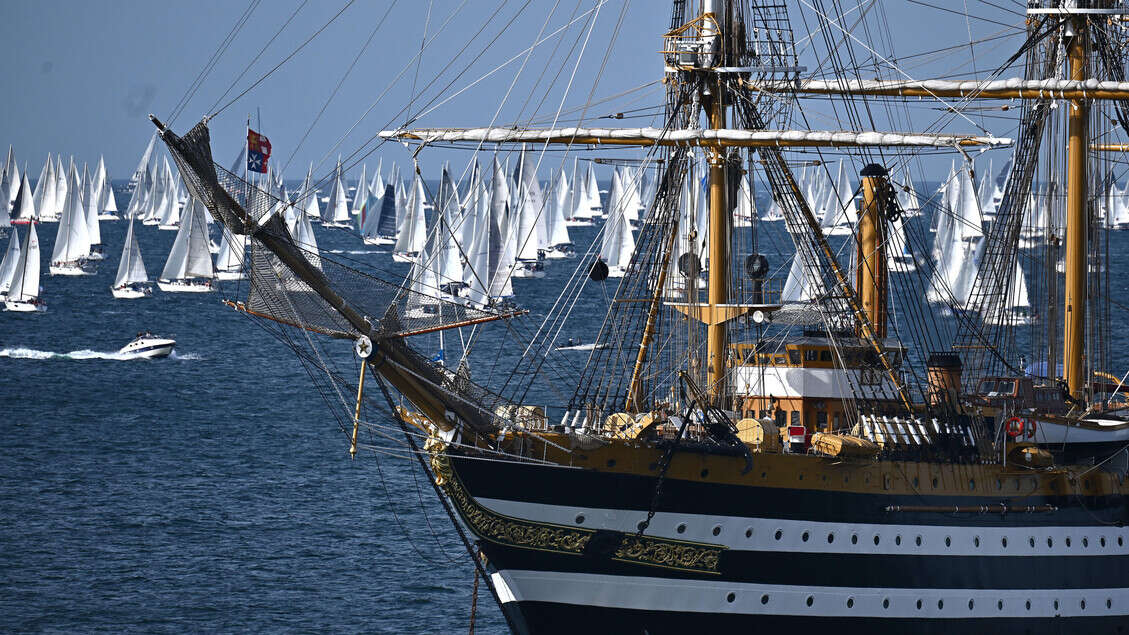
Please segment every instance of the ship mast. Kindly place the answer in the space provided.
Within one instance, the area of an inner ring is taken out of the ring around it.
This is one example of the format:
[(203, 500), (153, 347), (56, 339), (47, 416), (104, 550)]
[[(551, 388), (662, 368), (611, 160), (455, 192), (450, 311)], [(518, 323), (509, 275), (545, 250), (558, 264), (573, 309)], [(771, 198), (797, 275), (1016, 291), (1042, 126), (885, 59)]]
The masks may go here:
[[(1066, 205), (1064, 328), (1063, 371), (1069, 393), (1076, 399), (1085, 399), (1087, 383), (1084, 374), (1086, 301), (1087, 295), (1087, 269), (1088, 241), (1090, 229), (1087, 201), (1089, 102), (1081, 97), (1069, 101), (1067, 130), (1066, 173), (1067, 194)], [(1066, 42), (1069, 79), (1080, 82), (1087, 79), (1088, 48), (1089, 44), (1087, 19), (1083, 14), (1071, 20)]]
[[(731, 216), (728, 212), (726, 178), (726, 152), (718, 146), (709, 152), (709, 250), (708, 293), (709, 315), (714, 316), (719, 314), (720, 307), (728, 303), (729, 289)], [(707, 393), (715, 405), (722, 406), (726, 391), (726, 367), (728, 355), (728, 321), (711, 319), (707, 327)], [(708, 114), (709, 128), (716, 130), (726, 128), (726, 105), (725, 94), (719, 74), (712, 74), (702, 85), (702, 98)], [(706, 28), (717, 28), (715, 50), (725, 50), (724, 42), (725, 34), (721, 32), (723, 11), (722, 0), (702, 0)], [(708, 30), (705, 34), (706, 46), (711, 45)]]

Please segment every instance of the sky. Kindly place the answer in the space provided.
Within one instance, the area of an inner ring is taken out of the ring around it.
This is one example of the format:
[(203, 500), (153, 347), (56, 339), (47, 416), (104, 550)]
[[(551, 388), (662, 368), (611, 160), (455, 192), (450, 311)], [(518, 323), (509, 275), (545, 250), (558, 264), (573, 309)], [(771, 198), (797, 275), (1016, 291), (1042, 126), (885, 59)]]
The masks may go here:
[[(103, 155), (114, 178), (128, 178), (153, 130), (146, 116), (152, 112), (181, 133), (209, 113), (216, 161), (229, 166), (240, 149), (248, 119), (273, 142), (272, 165), (285, 168), (286, 178), (301, 178), (312, 162), (318, 175), (330, 170), (337, 156), (375, 166), (378, 159), (406, 164), (412, 155), (399, 145), (387, 144), (368, 156), (377, 131), (406, 123), (406, 113), (420, 114), (415, 126), (468, 126), (515, 122), (573, 125), (582, 114), (589, 125), (658, 125), (653, 113), (663, 103), (661, 37), (670, 25), (669, 2), (657, 0), (291, 0), (165, 0), (0, 0), (0, 37), (8, 62), (0, 66), (0, 144), (13, 146), (18, 160), (37, 175), (49, 151), (93, 163)], [(1014, 1), (949, 0), (932, 9), (906, 0), (864, 0), (850, 15), (865, 15), (866, 25), (848, 18), (840, 35), (858, 41), (875, 39), (874, 24), (884, 29), (876, 54), (887, 57), (941, 48), (993, 35), (1014, 35), (979, 46), (975, 70), (984, 71), (1019, 44), (1014, 25), (1022, 25), (1021, 4)], [(799, 0), (788, 3), (811, 73), (827, 67), (819, 53), (825, 42), (801, 38), (819, 6), (837, 4), (829, 0)], [(947, 54), (908, 59), (900, 66), (915, 77), (973, 72), (967, 50)], [(419, 158), (429, 166), (467, 161), (467, 152), (428, 148)], [(946, 8), (963, 6), (977, 19), (970, 21)], [(600, 119), (619, 112), (629, 116), (622, 120)], [(228, 47), (222, 44), (244, 16)], [(939, 116), (925, 108), (926, 123)], [(854, 8), (858, 0), (837, 3)]]

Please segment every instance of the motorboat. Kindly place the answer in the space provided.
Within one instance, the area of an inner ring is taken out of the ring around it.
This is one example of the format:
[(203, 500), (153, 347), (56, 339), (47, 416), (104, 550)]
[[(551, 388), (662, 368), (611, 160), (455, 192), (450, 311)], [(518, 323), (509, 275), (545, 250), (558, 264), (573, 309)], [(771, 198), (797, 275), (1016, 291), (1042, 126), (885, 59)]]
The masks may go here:
[(138, 334), (133, 340), (119, 350), (118, 354), (141, 358), (161, 358), (168, 357), (173, 351), (176, 344), (175, 340), (154, 335), (147, 331)]

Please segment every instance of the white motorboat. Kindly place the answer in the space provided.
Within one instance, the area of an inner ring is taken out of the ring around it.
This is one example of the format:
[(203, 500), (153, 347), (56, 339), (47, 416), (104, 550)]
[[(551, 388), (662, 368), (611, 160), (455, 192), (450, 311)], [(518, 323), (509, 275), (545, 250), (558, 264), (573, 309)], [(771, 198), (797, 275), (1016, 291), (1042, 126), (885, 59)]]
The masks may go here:
[(175, 340), (156, 336), (149, 332), (138, 333), (136, 338), (120, 349), (118, 354), (141, 358), (161, 358), (168, 357), (173, 351), (176, 344)]

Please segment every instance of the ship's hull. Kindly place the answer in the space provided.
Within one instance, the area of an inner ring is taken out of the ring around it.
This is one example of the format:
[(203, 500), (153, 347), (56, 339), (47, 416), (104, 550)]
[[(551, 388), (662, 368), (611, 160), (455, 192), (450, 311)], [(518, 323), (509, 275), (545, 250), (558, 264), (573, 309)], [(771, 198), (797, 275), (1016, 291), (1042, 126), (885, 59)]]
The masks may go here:
[[(438, 469), (448, 495), (493, 567), (492, 579), (505, 611), (518, 632), (543, 633), (586, 631), (624, 633), (744, 632), (780, 626), (810, 632), (820, 626), (865, 633), (946, 632), (1113, 632), (1129, 624), (1129, 532), (1119, 525), (1129, 520), (1122, 494), (1054, 496), (1026, 473), (994, 479), (986, 466), (934, 465), (923, 471), (940, 475), (938, 485), (918, 480), (917, 493), (887, 493), (881, 470), (806, 457), (808, 468), (789, 472), (790, 486), (780, 485), (780, 471), (755, 466), (748, 475), (722, 483), (710, 477), (710, 470), (731, 472), (739, 458), (677, 453), (672, 464), (691, 463), (691, 478), (667, 476), (645, 535), (637, 536), (654, 498), (656, 476), (628, 472), (452, 458)], [(838, 487), (843, 478), (873, 479), (870, 487)], [(982, 512), (953, 512), (981, 506)], [(1091, 479), (1116, 477), (1091, 473)]]

